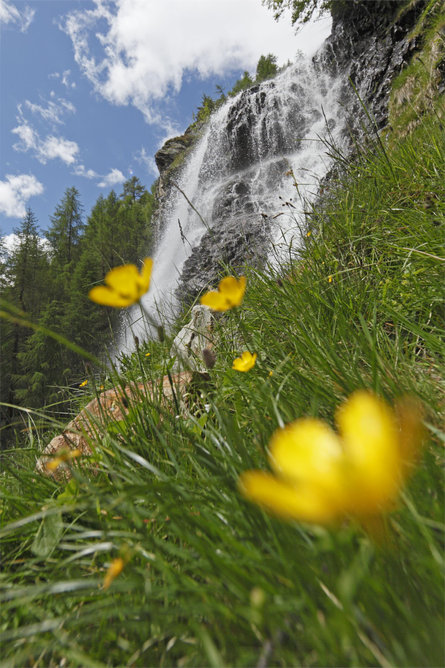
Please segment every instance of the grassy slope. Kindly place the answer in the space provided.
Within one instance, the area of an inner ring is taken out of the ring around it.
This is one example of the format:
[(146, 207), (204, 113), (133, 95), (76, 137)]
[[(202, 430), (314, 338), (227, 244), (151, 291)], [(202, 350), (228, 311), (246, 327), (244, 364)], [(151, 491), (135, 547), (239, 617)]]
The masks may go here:
[[(18, 451), (4, 462), (0, 534), (2, 542), (1, 623), (2, 658), (6, 665), (79, 665), (245, 666), (260, 665), (442, 665), (444, 661), (443, 632), (443, 430), (443, 277), (442, 246), (445, 220), (445, 145), (443, 129), (435, 115), (424, 116), (412, 135), (394, 144), (388, 156), (378, 147), (358, 159), (309, 217), (304, 247), (291, 253), (290, 262), (273, 273), (248, 272), (248, 290), (242, 307), (225, 315), (217, 329), (217, 360), (209, 381), (188, 395), (189, 414), (180, 418), (147, 401), (132, 410), (129, 419), (103, 434), (97, 449), (98, 476), (86, 470), (75, 471), (76, 484), (60, 485), (33, 474), (34, 451)], [(277, 426), (303, 415), (315, 415), (332, 423), (335, 409), (353, 390), (365, 386), (392, 401), (405, 392), (422, 398), (428, 435), (422, 463), (387, 522), (391, 546), (379, 547), (358, 527), (346, 526), (337, 531), (282, 523), (243, 501), (236, 487), (239, 473), (253, 467), (267, 468), (266, 445)], [(155, 378), (165, 371), (167, 343), (150, 345), (151, 356), (133, 360), (122, 383), (137, 377)], [(233, 358), (246, 349), (259, 353), (257, 365), (244, 375), (230, 369)], [(123, 571), (106, 592), (101, 587), (108, 565), (119, 554), (127, 561)]]

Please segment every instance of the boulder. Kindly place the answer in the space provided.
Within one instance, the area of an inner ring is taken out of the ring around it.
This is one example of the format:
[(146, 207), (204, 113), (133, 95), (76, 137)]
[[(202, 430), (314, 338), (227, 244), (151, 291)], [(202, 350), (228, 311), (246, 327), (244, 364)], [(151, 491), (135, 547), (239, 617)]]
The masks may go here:
[(195, 305), (191, 311), (191, 320), (179, 332), (174, 340), (169, 354), (177, 358), (174, 366), (174, 370), (181, 368), (201, 373), (206, 373), (208, 366), (208, 362), (203, 355), (203, 351), (211, 349), (213, 346), (212, 330), (213, 326), (213, 316), (210, 308), (203, 305)]
[(155, 161), (160, 173), (164, 171), (172, 164), (176, 157), (186, 149), (190, 142), (183, 136), (172, 138), (166, 141), (163, 146), (159, 149), (155, 155)]
[[(122, 420), (128, 412), (130, 408), (145, 399), (157, 399), (162, 391), (162, 400), (165, 405), (171, 405), (173, 398), (173, 391), (169, 376), (163, 376), (161, 389), (158, 383), (152, 383), (148, 382), (112, 388), (101, 393), (94, 399), (68, 424), (63, 432), (53, 438), (43, 451), (42, 456), (37, 460), (36, 471), (42, 474), (51, 476), (58, 480), (70, 478), (69, 466), (62, 464), (53, 471), (47, 469), (47, 464), (54, 457), (61, 456), (68, 451), (79, 450), (81, 455), (86, 456), (92, 455), (95, 442), (99, 444), (102, 431), (108, 424)], [(191, 372), (183, 371), (172, 376), (173, 386), (177, 398), (183, 396), (185, 390), (192, 378)]]

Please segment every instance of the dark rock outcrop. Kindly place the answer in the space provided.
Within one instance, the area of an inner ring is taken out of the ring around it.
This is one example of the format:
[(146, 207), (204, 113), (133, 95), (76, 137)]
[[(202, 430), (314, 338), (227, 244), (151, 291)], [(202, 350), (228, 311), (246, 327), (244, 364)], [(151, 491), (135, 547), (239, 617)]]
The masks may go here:
[[(350, 0), (352, 1), (334, 3), (332, 10), (333, 25), (331, 33), (319, 58), (320, 64), (328, 66), (333, 74), (345, 77), (345, 86), (350, 78), (367, 109), (371, 112), (379, 129), (383, 128), (387, 123), (389, 94), (393, 78), (402, 71), (420, 45), (420, 36), (408, 37), (426, 6), (426, 0), (415, 0), (409, 4), (400, 1), (376, 0)], [(350, 106), (347, 110), (351, 127), (357, 128), (357, 121), (362, 115), (360, 102), (355, 95), (344, 92)]]
[(160, 173), (164, 172), (172, 164), (179, 154), (183, 153), (186, 148), (190, 145), (191, 141), (191, 134), (172, 138), (165, 142), (161, 149), (159, 149), (155, 155), (155, 161)]
[(255, 266), (262, 266), (266, 261), (269, 249), (270, 237), (270, 221), (259, 214), (253, 214), (248, 216), (225, 219), (224, 224), (215, 227), (204, 234), (199, 245), (195, 247), (184, 265), (177, 293), (179, 300), (187, 304), (192, 303), (202, 292), (210, 287), (216, 288), (222, 272), (226, 266), (230, 266), (238, 273), (242, 273), (244, 265)]
[(155, 155), (155, 161), (160, 173), (156, 186), (156, 208), (152, 220), (153, 230), (154, 228), (155, 246), (159, 241), (164, 228), (164, 213), (166, 202), (171, 195), (172, 189), (171, 181), (176, 178), (176, 174), (180, 171), (189, 153), (193, 148), (201, 133), (203, 123), (195, 123), (187, 128), (183, 135), (168, 139)]

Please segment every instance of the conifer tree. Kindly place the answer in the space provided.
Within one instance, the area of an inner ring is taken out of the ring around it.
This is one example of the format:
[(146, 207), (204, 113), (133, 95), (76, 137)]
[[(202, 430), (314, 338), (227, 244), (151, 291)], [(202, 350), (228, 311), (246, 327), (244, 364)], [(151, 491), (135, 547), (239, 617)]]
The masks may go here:
[(262, 55), (259, 59), (256, 70), (256, 82), (259, 83), (267, 79), (274, 77), (277, 73), (278, 69), (277, 64), (277, 57), (272, 54), (268, 54), (267, 56)]
[[(18, 359), (20, 366), (20, 372), (13, 376), (16, 397), (19, 404), (28, 407), (40, 407), (60, 401), (64, 395), (63, 388), (70, 383), (74, 371), (70, 363), (74, 358), (77, 365), (78, 361), (63, 345), (50, 338), (41, 330), (35, 330), (26, 340), (22, 349), (18, 354)], [(62, 323), (64, 315), (64, 305), (58, 301), (49, 301), (46, 306), (38, 323), (48, 329), (55, 330), (54, 323)]]
[(51, 225), (45, 236), (51, 244), (53, 257), (59, 267), (66, 266), (78, 258), (80, 246), (80, 240), (84, 226), (82, 218), (83, 214), (83, 209), (79, 199), (79, 194), (75, 186), (67, 189), (60, 203), (56, 208), (54, 215), (51, 218)]
[[(2, 297), (14, 306), (25, 312), (27, 318), (35, 322), (39, 317), (44, 305), (48, 273), (48, 257), (38, 233), (37, 221), (33, 211), (29, 208), (19, 228), (13, 229), (18, 241), (4, 263), (5, 268), (2, 292)], [(20, 365), (20, 354), (24, 348), (29, 331), (18, 324), (13, 324), (3, 321), (1, 335), (1, 400), (12, 405), (17, 403), (17, 389), (20, 383), (21, 370)], [(8, 406), (3, 416), (8, 423), (12, 422), (14, 413), (13, 409)]]
[(141, 256), (146, 255), (150, 252), (152, 240), (151, 219), (154, 198), (139, 181), (136, 176), (125, 183), (118, 212), (118, 236), (120, 240), (121, 261), (135, 263)]
[(144, 193), (146, 192), (146, 188), (141, 184), (139, 179), (135, 175), (128, 180), (124, 183), (123, 188), (122, 199), (127, 200), (125, 199), (130, 198), (131, 202), (134, 203), (141, 198)]
[(243, 75), (235, 84), (229, 93), (229, 96), (234, 96), (244, 89), (251, 87), (254, 83), (248, 71), (244, 71)]

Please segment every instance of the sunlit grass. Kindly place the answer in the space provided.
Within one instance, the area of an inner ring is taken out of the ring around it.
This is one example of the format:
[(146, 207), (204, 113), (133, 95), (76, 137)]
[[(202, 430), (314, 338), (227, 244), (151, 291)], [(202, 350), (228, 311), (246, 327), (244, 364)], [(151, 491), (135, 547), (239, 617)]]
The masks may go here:
[[(443, 665), (443, 628), (443, 486), (443, 233), (445, 221), (445, 149), (443, 132), (434, 118), (385, 156), (378, 147), (358, 159), (308, 217), (305, 245), (277, 270), (256, 271), (246, 268), (246, 290), (242, 304), (218, 317), (215, 324), (216, 359), (206, 378), (197, 376), (179, 408), (161, 401), (159, 379), (169, 371), (169, 339), (142, 345), (124, 365), (121, 375), (106, 382), (123, 387), (132, 381), (159, 382), (159, 398), (132, 403), (127, 418), (102, 429), (92, 457), (95, 469), (72, 467), (73, 478), (67, 485), (34, 473), (35, 453), (46, 438), (37, 431), (34, 449), (19, 449), (4, 456), (0, 508), (2, 552), (0, 636), (4, 665), (147, 666)], [(346, 521), (335, 529), (279, 521), (243, 499), (238, 489), (239, 476), (248, 469), (268, 469), (268, 444), (276, 429), (301, 417), (315, 417), (333, 425), (336, 408), (354, 391), (365, 388), (392, 405), (405, 394), (422, 402), (426, 439), (422, 459), (393, 511), (386, 514), (382, 541)], [(257, 353), (256, 363), (244, 374), (231, 367), (246, 350)], [(84, 387), (85, 403), (91, 385)]]

